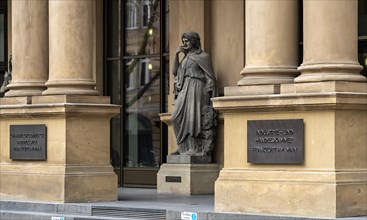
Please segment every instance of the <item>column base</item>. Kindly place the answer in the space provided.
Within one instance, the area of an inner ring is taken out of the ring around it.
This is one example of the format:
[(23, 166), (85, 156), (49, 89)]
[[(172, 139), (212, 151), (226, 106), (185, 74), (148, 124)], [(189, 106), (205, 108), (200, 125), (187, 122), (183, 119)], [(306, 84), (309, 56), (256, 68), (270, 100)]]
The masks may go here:
[(364, 68), (357, 63), (355, 64), (346, 63), (344, 64), (331, 64), (325, 63), (327, 64), (302, 64), (298, 69), (302, 74), (296, 78), (295, 78), (294, 82), (298, 83), (305, 82), (310, 82), (333, 81), (338, 81), (365, 82), (367, 78), (360, 74), (360, 71)]
[(249, 85), (269, 85), (274, 84), (293, 83), (294, 79), (300, 73), (297, 71), (297, 67), (281, 67), (275, 66), (277, 67), (265, 67), (253, 68), (245, 67), (241, 72), (241, 73), (244, 77), (237, 83), (238, 86)]
[(11, 89), (5, 93), (5, 97), (11, 97), (30, 96), (35, 96), (42, 95), (42, 92), (46, 89), (45, 82), (43, 81), (39, 81), (35, 82), (11, 82), (6, 88)]
[(218, 164), (163, 164), (160, 169), (157, 175), (157, 192), (164, 194), (189, 195), (197, 195), (214, 194), (214, 183), (217, 178), (219, 174), (220, 168)]
[[(117, 201), (117, 177), (110, 163), (110, 140), (110, 118), (119, 113), (119, 106), (110, 105), (108, 97), (90, 96), (39, 96), (32, 98), (31, 102), (14, 98), (7, 98), (0, 107), (0, 131), (0, 198), (10, 200), (30, 200), (54, 202), (84, 202)], [(46, 160), (25, 160), (20, 158), (10, 159), (10, 132), (10, 125), (31, 125), (33, 124), (41, 124), (46, 126)]]
[(45, 85), (47, 86), (47, 90), (46, 90), (41, 94), (44, 95), (93, 95), (97, 95), (100, 93), (94, 89), (95, 85), (94, 81), (86, 80), (53, 80), (51, 81), (47, 81)]

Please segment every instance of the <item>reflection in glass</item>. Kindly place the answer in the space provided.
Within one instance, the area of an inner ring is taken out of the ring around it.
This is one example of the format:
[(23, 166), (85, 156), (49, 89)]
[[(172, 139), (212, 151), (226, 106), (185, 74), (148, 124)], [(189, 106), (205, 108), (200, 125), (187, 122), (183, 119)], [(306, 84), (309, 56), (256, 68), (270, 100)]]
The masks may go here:
[(137, 10), (136, 3), (132, 1), (128, 1), (126, 5), (126, 27), (129, 28), (134, 28), (138, 27), (137, 22)]
[(127, 0), (126, 7), (126, 17), (127, 25), (125, 29), (126, 37), (126, 55), (136, 55), (151, 54), (155, 54), (159, 53), (160, 41), (160, 30), (159, 26), (160, 6), (159, 8), (160, 2), (159, 0)]
[(143, 22), (142, 26), (145, 27), (149, 25), (149, 23), (152, 13), (151, 15), (152, 10), (151, 12), (152, 6), (152, 1), (148, 0), (144, 0), (143, 3), (142, 10), (143, 8), (142, 15), (142, 22)]
[(159, 58), (148, 58), (140, 59), (136, 58), (127, 61), (126, 71), (126, 101), (125, 105), (126, 111), (125, 137), (126, 141), (125, 156), (125, 167), (158, 167), (160, 162), (160, 120), (158, 115), (160, 111), (160, 79)]

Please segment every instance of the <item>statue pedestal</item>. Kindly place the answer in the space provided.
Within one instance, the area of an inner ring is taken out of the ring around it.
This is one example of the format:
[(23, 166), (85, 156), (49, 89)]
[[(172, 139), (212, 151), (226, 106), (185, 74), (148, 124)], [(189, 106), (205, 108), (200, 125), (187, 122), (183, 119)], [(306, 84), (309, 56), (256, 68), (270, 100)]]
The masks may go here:
[[(200, 158), (196, 156), (180, 155), (169, 155), (167, 158), (168, 163), (162, 165), (157, 175), (157, 189), (158, 193), (167, 194), (192, 195), (197, 195), (214, 194), (214, 184), (219, 175), (220, 167), (218, 164), (208, 163), (200, 163), (200, 161), (204, 161), (208, 159), (205, 156)], [(177, 163), (173, 163), (174, 160)]]

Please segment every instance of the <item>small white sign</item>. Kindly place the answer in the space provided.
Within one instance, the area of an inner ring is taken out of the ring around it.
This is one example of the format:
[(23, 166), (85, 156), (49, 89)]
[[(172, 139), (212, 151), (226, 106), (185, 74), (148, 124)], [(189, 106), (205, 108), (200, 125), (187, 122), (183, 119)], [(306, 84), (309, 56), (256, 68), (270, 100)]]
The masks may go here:
[(181, 220), (195, 220), (199, 219), (196, 217), (198, 216), (197, 213), (193, 212), (181, 212)]
[(65, 218), (63, 217), (51, 217), (51, 220), (65, 220)]

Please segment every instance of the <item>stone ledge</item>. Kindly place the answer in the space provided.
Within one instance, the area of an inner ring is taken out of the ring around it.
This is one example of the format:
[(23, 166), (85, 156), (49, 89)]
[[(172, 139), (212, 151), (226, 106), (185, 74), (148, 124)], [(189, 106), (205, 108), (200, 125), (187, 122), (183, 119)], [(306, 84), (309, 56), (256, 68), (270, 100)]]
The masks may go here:
[(94, 116), (98, 115), (100, 117), (112, 117), (120, 113), (120, 106), (111, 104), (100, 104), (78, 103), (62, 103), (48, 104), (37, 104), (15, 105), (10, 105), (0, 106), (0, 117), (17, 117), (22, 118), (32, 116), (52, 117), (57, 116), (68, 116), (85, 115)]
[(0, 107), (6, 105), (26, 105), (31, 103), (31, 97), (3, 97), (5, 98), (0, 98)]
[(46, 95), (44, 96), (36, 96), (32, 97), (32, 104), (42, 104), (63, 103), (81, 103), (100, 104), (110, 104), (110, 97), (106, 96), (97, 96), (77, 95)]
[(279, 94), (280, 92), (280, 86), (279, 84), (277, 85), (257, 85), (245, 86), (229, 87), (225, 87), (224, 90), (224, 95), (226, 96), (230, 96), (249, 95), (258, 95), (275, 94)]
[(257, 111), (261, 112), (288, 111), (305, 111), (319, 109), (319, 110), (323, 109), (327, 110), (338, 109), (361, 110), (367, 110), (367, 93), (347, 93), (329, 92), (327, 93), (317, 93), (289, 94), (269, 95), (247, 96), (228, 96), (212, 98), (213, 103), (213, 107), (221, 112), (236, 112)]
[(238, 181), (251, 181), (272, 182), (276, 182), (304, 184), (348, 184), (367, 184), (367, 169), (363, 169), (357, 170), (356, 169), (342, 170), (343, 171), (328, 169), (330, 170), (320, 169), (292, 169), (288, 168), (280, 169), (239, 169), (223, 168), (220, 173), (218, 180), (223, 180), (223, 181), (236, 179)]
[(335, 92), (339, 92), (362, 93), (367, 93), (367, 83), (363, 82), (351, 82), (333, 81), (329, 81), (327, 82), (320, 82), (302, 83), (284, 84), (280, 85), (280, 93), (282, 94), (301, 93), (316, 93)]

